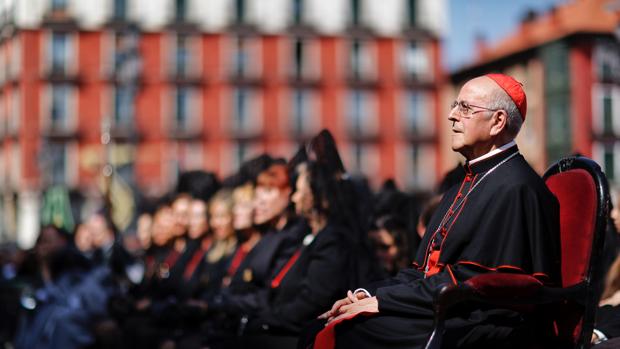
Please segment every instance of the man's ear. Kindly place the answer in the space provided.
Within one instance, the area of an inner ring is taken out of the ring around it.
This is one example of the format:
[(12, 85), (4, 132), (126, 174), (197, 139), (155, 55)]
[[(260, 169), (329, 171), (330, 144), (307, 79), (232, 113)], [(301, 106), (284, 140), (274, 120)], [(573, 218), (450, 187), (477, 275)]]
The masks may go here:
[(506, 128), (508, 116), (505, 110), (499, 110), (494, 113), (490, 132), (491, 136), (495, 136), (499, 134)]

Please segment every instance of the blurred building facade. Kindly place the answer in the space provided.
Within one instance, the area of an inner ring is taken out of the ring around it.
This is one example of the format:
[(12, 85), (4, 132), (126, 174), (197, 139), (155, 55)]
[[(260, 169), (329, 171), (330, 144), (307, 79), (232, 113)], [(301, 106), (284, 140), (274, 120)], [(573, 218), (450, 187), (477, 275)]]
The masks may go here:
[(441, 156), (437, 134), (441, 77), (440, 44), (448, 14), (445, 0), (93, 0), (0, 0), (0, 181), (2, 188), (0, 215), (2, 236), (16, 239), (26, 246), (31, 244), (37, 228), (42, 190), (57, 183), (86, 192), (101, 192), (101, 174), (105, 165), (110, 163), (122, 179), (148, 194), (157, 195), (171, 188), (180, 170), (206, 169), (224, 176), (233, 172), (244, 159), (264, 151), (288, 158), (300, 143), (322, 128), (329, 128), (334, 134), (350, 171), (367, 174), (374, 184), (393, 176), (404, 188), (430, 190), (440, 172)]
[[(451, 74), (452, 88), (447, 94), (454, 98), (458, 87), (470, 78), (481, 74), (500, 71), (513, 75), (523, 83), (528, 97), (527, 119), (517, 140), (526, 158), (541, 175), (550, 164), (565, 156), (578, 153), (592, 158), (600, 164), (610, 180), (617, 183), (620, 178), (620, 3), (606, 0), (577, 0), (553, 9), (545, 14), (527, 13), (517, 30), (496, 44), (488, 46), (480, 41), (476, 62)], [(442, 143), (450, 141), (446, 138)]]

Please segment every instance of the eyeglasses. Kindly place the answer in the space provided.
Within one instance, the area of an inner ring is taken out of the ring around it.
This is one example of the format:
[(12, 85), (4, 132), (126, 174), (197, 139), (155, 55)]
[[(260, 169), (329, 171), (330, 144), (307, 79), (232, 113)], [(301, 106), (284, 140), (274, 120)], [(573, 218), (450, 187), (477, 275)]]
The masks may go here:
[[(462, 116), (467, 117), (476, 113), (484, 111), (492, 111), (494, 112), (500, 110), (471, 104), (465, 101), (459, 101), (455, 100), (451, 105), (451, 111), (458, 107), (457, 112)], [(473, 110), (473, 108), (478, 108), (484, 110)]]

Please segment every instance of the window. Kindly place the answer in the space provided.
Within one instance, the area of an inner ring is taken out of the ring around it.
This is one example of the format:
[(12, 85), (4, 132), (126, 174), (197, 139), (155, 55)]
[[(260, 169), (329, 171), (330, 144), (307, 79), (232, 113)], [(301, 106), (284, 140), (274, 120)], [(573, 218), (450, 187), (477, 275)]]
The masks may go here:
[(432, 135), (434, 130), (433, 105), (431, 96), (428, 92), (422, 91), (405, 91), (403, 94), (402, 112), (401, 113), (405, 132), (415, 135)]
[(174, 105), (173, 126), (175, 130), (182, 131), (196, 131), (196, 127), (198, 126), (199, 114), (196, 107), (198, 104), (198, 99), (199, 97), (193, 87), (185, 86), (178, 86), (174, 95)]
[(8, 133), (15, 134), (19, 131), (21, 123), (21, 95), (18, 89), (14, 89), (11, 94), (10, 102), (10, 106), (8, 118)]
[(346, 148), (346, 156), (347, 168), (351, 173), (358, 174), (365, 176), (368, 178), (375, 178), (379, 175), (380, 161), (378, 146), (374, 144), (370, 143), (352, 142)]
[(413, 27), (415, 27), (417, 23), (416, 17), (417, 13), (417, 7), (416, 9), (417, 4), (417, 0), (408, 0), (406, 1), (407, 5), (406, 14), (407, 15), (406, 19), (408, 26)]
[(69, 0), (51, 0), (51, 7), (52, 11), (63, 11), (67, 9), (68, 1)]
[(133, 89), (129, 86), (125, 85), (118, 85), (114, 91), (114, 101), (113, 122), (115, 127), (129, 128), (133, 128), (134, 102), (134, 93)]
[(304, 2), (304, 0), (292, 0), (292, 20), (293, 24), (298, 25), (299, 25), (303, 24)]
[(187, 0), (175, 0), (175, 19), (177, 22), (181, 22), (186, 21), (187, 13), (188, 13), (187, 4)]
[(303, 38), (296, 38), (291, 42), (292, 54), (292, 64), (291, 69), (293, 79), (300, 80), (311, 79), (316, 77), (319, 64), (318, 62), (320, 58), (318, 52), (319, 47), (317, 42), (314, 40)]
[(317, 107), (317, 96), (315, 91), (308, 89), (295, 89), (291, 94), (290, 129), (295, 135), (308, 134), (313, 134), (318, 128), (320, 117), (319, 109)]
[(613, 101), (611, 93), (606, 93), (603, 97), (602, 105), (603, 113), (603, 134), (614, 134), (613, 127), (613, 110), (612, 105), (613, 107), (612, 101)]
[(260, 43), (260, 39), (256, 38), (236, 37), (233, 41), (232, 53), (231, 72), (234, 77), (239, 78), (254, 78), (259, 76), (261, 66)]
[(50, 123), (49, 125), (51, 130), (69, 130), (72, 125), (72, 97), (73, 89), (70, 85), (64, 84), (57, 84), (51, 86), (50, 115)]
[(245, 0), (235, 0), (234, 3), (234, 20), (236, 24), (242, 24), (246, 22), (247, 10), (247, 4)]
[(178, 162), (175, 167), (180, 171), (186, 171), (195, 170), (203, 168), (203, 144), (200, 142), (178, 142), (176, 145), (177, 151), (176, 158)]
[(362, 3), (362, 0), (350, 0), (350, 22), (352, 26), (359, 26), (361, 23)]
[(192, 74), (198, 72), (200, 60), (198, 57), (200, 51), (197, 46), (200, 42), (197, 37), (189, 35), (178, 34), (175, 38), (174, 49), (172, 59), (172, 65), (171, 70), (178, 78), (188, 77)]
[(224, 154), (221, 158), (222, 162), (221, 167), (225, 173), (230, 173), (238, 171), (243, 162), (256, 156), (257, 156), (265, 151), (260, 144), (261, 143), (244, 140), (239, 140), (239, 141), (232, 143), (224, 150)]
[(8, 77), (13, 78), (17, 77), (21, 71), (21, 51), (22, 47), (21, 43), (21, 39), (19, 35), (16, 35), (14, 39), (10, 42), (9, 51), (8, 73)]
[(46, 159), (45, 163), (44, 174), (46, 172), (48, 184), (53, 185), (73, 185), (75, 175), (73, 171), (75, 163), (71, 157), (72, 153), (72, 147), (71, 143), (63, 142), (51, 142), (45, 145), (44, 155)]
[(349, 78), (356, 80), (363, 80), (375, 78), (375, 53), (373, 44), (370, 42), (354, 39), (351, 43), (350, 49), (349, 68)]
[(138, 34), (131, 32), (118, 32), (114, 34), (114, 40), (111, 60), (113, 65), (112, 67), (113, 71), (117, 78), (125, 82), (133, 81), (138, 77), (141, 72), (141, 67), (140, 54), (138, 48)]
[(403, 50), (401, 56), (401, 69), (404, 76), (408, 79), (416, 80), (416, 81), (432, 79), (432, 69), (426, 43), (413, 41), (409, 41), (404, 44)]
[(620, 78), (620, 49), (615, 42), (611, 42), (606, 39), (598, 39), (596, 42), (593, 55), (594, 57), (594, 65), (599, 81), (604, 82), (618, 81)]
[(400, 182), (404, 184), (408, 190), (427, 191), (432, 190), (436, 176), (435, 167), (436, 155), (435, 150), (432, 144), (418, 143), (413, 143), (398, 147), (397, 154), (397, 166), (400, 177)]
[(614, 180), (615, 178), (615, 169), (616, 163), (614, 154), (613, 147), (605, 147), (603, 158), (604, 171), (606, 175), (609, 180)]
[(114, 0), (113, 5), (114, 3), (113, 14), (113, 18), (116, 20), (125, 20), (127, 17), (127, 0)]
[(232, 128), (234, 132), (243, 134), (257, 132), (260, 130), (260, 119), (261, 115), (260, 111), (261, 105), (257, 92), (248, 88), (238, 88), (233, 91), (233, 99)]
[(374, 135), (377, 131), (377, 126), (375, 102), (375, 98), (371, 92), (363, 90), (354, 90), (349, 93), (347, 101), (347, 117), (348, 129), (351, 134), (359, 136), (366, 135)]
[(71, 43), (69, 38), (69, 34), (60, 32), (53, 32), (51, 36), (51, 72), (57, 74), (64, 74), (68, 73), (69, 68), (70, 64), (71, 50)]

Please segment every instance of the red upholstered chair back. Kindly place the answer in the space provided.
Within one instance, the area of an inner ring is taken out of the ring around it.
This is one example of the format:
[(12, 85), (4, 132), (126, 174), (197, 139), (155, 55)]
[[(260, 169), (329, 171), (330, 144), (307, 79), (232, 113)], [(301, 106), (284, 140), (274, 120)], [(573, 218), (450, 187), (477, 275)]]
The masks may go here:
[(559, 314), (554, 314), (557, 335), (573, 343), (579, 348), (586, 347), (590, 339), (594, 317), (597, 305), (597, 278), (602, 277), (602, 260), (601, 256), (608, 213), (608, 191), (606, 178), (596, 163), (584, 157), (572, 157), (561, 160), (550, 168), (544, 175), (546, 184), (560, 202), (561, 261), (563, 287), (585, 286), (587, 296), (584, 305), (569, 302), (558, 309)]

